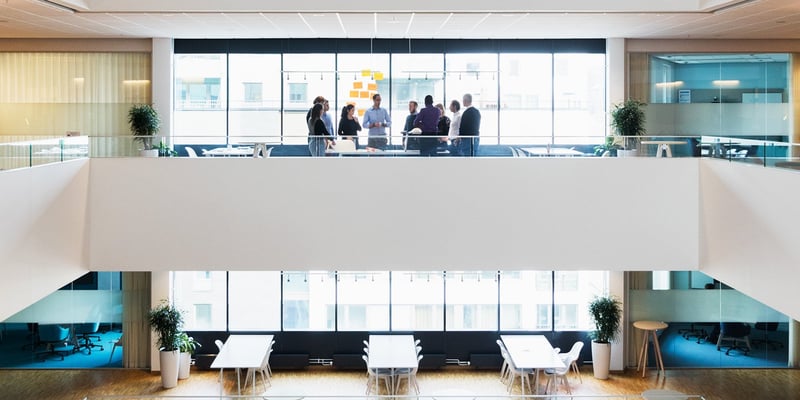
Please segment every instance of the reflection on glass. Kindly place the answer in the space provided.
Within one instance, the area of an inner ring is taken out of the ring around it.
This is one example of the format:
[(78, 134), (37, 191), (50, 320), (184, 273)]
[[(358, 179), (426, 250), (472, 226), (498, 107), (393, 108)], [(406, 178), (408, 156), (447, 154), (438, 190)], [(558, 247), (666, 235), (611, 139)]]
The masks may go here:
[[(426, 95), (432, 95), (435, 103), (443, 102), (444, 90), (444, 58), (442, 54), (400, 54), (392, 55), (392, 69), (391, 84), (392, 92), (390, 112), (393, 120), (392, 135), (392, 143), (402, 144), (402, 136), (403, 124), (408, 114), (408, 103), (413, 100), (418, 102), (421, 109), (424, 105), (423, 101)], [(385, 109), (389, 107), (388, 103), (384, 105)]]
[[(389, 54), (339, 54), (337, 59), (338, 73), (337, 88), (338, 92), (335, 100), (331, 99), (331, 115), (334, 119), (334, 128), (337, 128), (342, 109), (347, 104), (355, 104), (355, 117), (363, 123), (363, 114), (365, 110), (373, 106), (372, 96), (377, 93), (382, 95), (383, 100), (381, 107), (389, 109)], [(359, 134), (366, 137), (366, 130), (362, 130)]]
[(464, 94), (469, 93), (473, 96), (473, 106), (481, 112), (480, 135), (482, 144), (498, 144), (498, 87), (497, 80), (498, 54), (473, 54), (447, 54), (446, 61), (447, 78), (445, 84), (445, 91), (448, 99), (445, 105), (449, 104), (450, 100), (455, 99), (461, 102)]
[(280, 126), (281, 86), (280, 81), (275, 78), (280, 76), (280, 55), (274, 54), (230, 54), (229, 61), (230, 81), (229, 85), (230, 99), (229, 110), (228, 133), (233, 144), (246, 144), (259, 141), (263, 142), (276, 143), (280, 141)]
[(445, 299), (446, 309), (446, 330), (498, 330), (497, 309), (497, 272), (465, 271), (446, 271), (445, 276), (446, 295)]
[(227, 309), (226, 288), (227, 279), (225, 271), (174, 271), (173, 276), (173, 294), (176, 307), (185, 311), (184, 320), (184, 330), (226, 330)]
[(226, 114), (227, 100), (226, 96), (227, 66), (227, 56), (223, 54), (187, 54), (183, 55), (175, 55), (174, 64), (175, 99), (173, 116), (175, 143), (184, 144), (226, 144)]
[(499, 123), (502, 134), (500, 140), (500, 144), (545, 144), (552, 143), (552, 112), (553, 108), (552, 99), (552, 54), (500, 54), (500, 73), (499, 77), (501, 110)]
[[(283, 82), (284, 88), (283, 139), (285, 144), (308, 144), (308, 128), (305, 118), (314, 98), (322, 96), (330, 100), (335, 96), (335, 54), (284, 54), (283, 59), (284, 65)], [(335, 109), (328, 112), (335, 113)]]
[(389, 330), (389, 271), (338, 271), (337, 309), (338, 330), (342, 331), (355, 330)]
[(281, 327), (280, 315), (281, 311), (281, 275), (279, 271), (230, 271), (229, 276), (229, 329), (237, 331), (280, 331)]
[(392, 271), (392, 330), (399, 331), (441, 331), (444, 327), (443, 315), (444, 293), (444, 283), (441, 271), (420, 272), (408, 271)]
[(605, 97), (605, 56), (601, 54), (555, 54), (553, 60), (553, 143), (558, 144), (600, 143), (606, 126)]
[(330, 331), (334, 330), (334, 323), (336, 287), (335, 273), (322, 271), (292, 272), (287, 271), (283, 273), (283, 330), (290, 330)]

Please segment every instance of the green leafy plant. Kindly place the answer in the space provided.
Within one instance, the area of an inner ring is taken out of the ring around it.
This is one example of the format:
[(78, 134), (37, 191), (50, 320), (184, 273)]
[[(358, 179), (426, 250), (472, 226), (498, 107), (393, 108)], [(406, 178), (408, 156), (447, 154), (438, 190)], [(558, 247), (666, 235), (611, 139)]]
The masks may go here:
[(184, 320), (182, 311), (178, 309), (166, 300), (162, 300), (160, 304), (149, 311), (148, 316), (148, 322), (157, 335), (157, 344), (160, 350), (165, 351), (171, 351), (178, 350), (180, 346), (179, 335)]
[(156, 110), (150, 104), (138, 104), (133, 106), (129, 109), (128, 116), (128, 120), (132, 135), (134, 136), (134, 140), (143, 144), (145, 150), (149, 150), (153, 148), (153, 138), (158, 132), (160, 128), (160, 119)]
[(179, 348), (180, 352), (187, 353), (194, 353), (198, 347), (203, 347), (200, 343), (195, 340), (185, 332), (181, 332), (178, 334)]
[(592, 319), (595, 324), (596, 329), (590, 333), (590, 337), (596, 342), (601, 343), (610, 343), (616, 340), (620, 332), (620, 326), (622, 314), (622, 304), (618, 299), (612, 296), (596, 296), (589, 304), (589, 312)]
[(622, 136), (624, 140), (624, 148), (631, 149), (638, 145), (639, 137), (646, 133), (645, 126), (645, 114), (643, 108), (647, 104), (634, 99), (629, 99), (621, 103), (614, 105), (611, 114), (611, 126), (616, 135)]
[(619, 144), (616, 136), (606, 136), (604, 143), (600, 145), (594, 146), (594, 154), (597, 156), (603, 156), (607, 151), (609, 156), (616, 156), (616, 151), (622, 148), (622, 145)]
[(161, 157), (173, 157), (177, 156), (177, 151), (176, 151), (168, 146), (163, 142), (159, 142), (159, 144), (153, 148), (158, 149), (159, 155)]

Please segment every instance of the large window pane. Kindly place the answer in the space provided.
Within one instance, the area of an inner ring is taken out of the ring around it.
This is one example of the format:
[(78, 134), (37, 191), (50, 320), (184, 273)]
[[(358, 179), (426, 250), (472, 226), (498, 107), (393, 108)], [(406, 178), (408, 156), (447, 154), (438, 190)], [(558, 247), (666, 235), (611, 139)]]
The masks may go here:
[[(444, 99), (445, 94), (444, 87), (443, 54), (392, 54), (392, 91), (391, 114), (393, 122), (392, 133), (392, 144), (402, 144), (402, 132), (405, 120), (408, 115), (408, 102), (413, 100), (418, 102), (420, 108), (424, 107), (424, 99), (427, 94), (433, 96), (434, 104), (441, 103), (445, 104)], [(386, 109), (390, 105), (383, 105)]]
[(175, 90), (173, 138), (175, 144), (226, 144), (226, 106), (227, 56), (223, 54), (181, 54), (174, 57)]
[(231, 54), (229, 62), (230, 78), (229, 88), (230, 94), (228, 133), (233, 144), (261, 141), (276, 143), (280, 142), (281, 123), (280, 118), (281, 92), (280, 73), (280, 55), (274, 54)]
[[(284, 54), (284, 73), (282, 81), (284, 85), (284, 111), (283, 115), (284, 121), (283, 130), (284, 144), (308, 144), (308, 128), (305, 118), (314, 98), (318, 96), (322, 96), (329, 100), (333, 98), (336, 92), (335, 54)], [(328, 113), (336, 113), (334, 109)]]
[(601, 54), (554, 54), (553, 78), (554, 98), (554, 121), (553, 132), (555, 144), (573, 144), (600, 143), (605, 133), (606, 110), (605, 103), (605, 56)]
[(446, 87), (447, 105), (452, 98), (461, 101), (464, 93), (471, 93), (473, 100), (473, 106), (480, 110), (481, 116), (480, 130), (481, 144), (498, 144), (498, 86), (497, 82), (498, 54), (447, 54), (446, 61), (447, 72)]
[(229, 325), (231, 331), (278, 331), (282, 328), (280, 324), (281, 300), (281, 274), (277, 271), (230, 271), (229, 276)]
[(335, 299), (336, 285), (334, 272), (318, 271), (311, 271), (307, 272), (283, 272), (283, 330), (290, 330), (330, 331), (334, 330)]
[(604, 271), (556, 271), (554, 275), (554, 325), (554, 330), (590, 330), (595, 329), (588, 312), (588, 304), (593, 297), (607, 293), (607, 285), (608, 273)]
[(226, 330), (227, 316), (226, 286), (227, 280), (225, 271), (175, 271), (173, 277), (173, 293), (175, 305), (185, 312), (184, 330)]
[(447, 331), (464, 330), (497, 330), (498, 326), (497, 317), (497, 303), (498, 289), (496, 272), (466, 271), (446, 271), (446, 296), (445, 300), (446, 308), (446, 327)]
[(441, 331), (444, 327), (443, 307), (444, 301), (444, 284), (442, 272), (431, 271), (427, 272), (399, 271), (392, 271), (392, 331)]
[(500, 144), (545, 144), (552, 143), (553, 110), (552, 103), (552, 54), (500, 54), (499, 82), (500, 86), (500, 129), (502, 133)]
[(338, 324), (338, 330), (342, 331), (359, 330), (389, 330), (389, 271), (375, 272), (356, 272), (338, 271), (338, 310), (337, 314)]
[(551, 318), (552, 312), (552, 271), (511, 271), (502, 273), (500, 277), (500, 330), (550, 330), (552, 326)]

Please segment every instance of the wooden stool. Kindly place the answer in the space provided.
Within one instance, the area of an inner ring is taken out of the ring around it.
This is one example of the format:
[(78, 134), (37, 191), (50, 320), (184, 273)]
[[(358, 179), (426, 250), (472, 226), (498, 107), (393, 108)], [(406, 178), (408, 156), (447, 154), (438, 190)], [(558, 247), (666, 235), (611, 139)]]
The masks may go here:
[(643, 331), (643, 342), (639, 357), (637, 372), (641, 367), (642, 371), (642, 377), (645, 377), (646, 371), (649, 342), (649, 335), (652, 334), (657, 367), (664, 374), (665, 370), (658, 340), (657, 334), (657, 330), (662, 330), (667, 328), (668, 324), (658, 321), (637, 321), (633, 323), (634, 327)]

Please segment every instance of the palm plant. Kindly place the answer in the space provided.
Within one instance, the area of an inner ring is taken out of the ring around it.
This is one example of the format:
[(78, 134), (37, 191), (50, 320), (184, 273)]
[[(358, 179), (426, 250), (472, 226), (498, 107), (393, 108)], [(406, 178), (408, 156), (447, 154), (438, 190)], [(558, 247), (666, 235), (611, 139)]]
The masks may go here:
[(181, 345), (179, 333), (183, 324), (183, 313), (173, 305), (164, 299), (160, 304), (149, 311), (148, 316), (148, 321), (158, 337), (157, 344), (161, 351), (172, 351), (179, 350)]
[(645, 125), (645, 114), (642, 108), (647, 104), (635, 99), (629, 99), (621, 103), (614, 105), (611, 115), (611, 126), (615, 134), (623, 137), (626, 149), (632, 149), (638, 144), (639, 136), (646, 134)]
[(616, 340), (619, 334), (622, 314), (621, 302), (616, 298), (612, 296), (597, 296), (589, 304), (589, 313), (597, 328), (590, 333), (590, 337), (596, 342), (601, 343), (610, 343)]
[(128, 116), (128, 122), (135, 141), (141, 142), (145, 150), (149, 150), (153, 148), (153, 138), (158, 132), (160, 128), (160, 119), (156, 110), (149, 104), (138, 104), (133, 106), (129, 109)]

